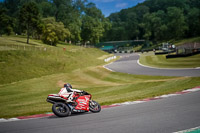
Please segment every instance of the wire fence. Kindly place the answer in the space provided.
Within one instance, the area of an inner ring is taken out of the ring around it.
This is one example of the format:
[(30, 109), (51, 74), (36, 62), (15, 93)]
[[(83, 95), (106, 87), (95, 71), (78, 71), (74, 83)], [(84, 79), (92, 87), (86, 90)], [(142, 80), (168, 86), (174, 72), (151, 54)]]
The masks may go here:
[(48, 46), (44, 47), (46, 46), (33, 45), (29, 45), (25, 44), (26, 45), (10, 44), (1, 44), (0, 47), (0, 51), (16, 50), (20, 50), (33, 51), (45, 51), (43, 52), (48, 51), (70, 51), (74, 52), (72, 51), (82, 50), (84, 48), (95, 48), (94, 45), (77, 45), (75, 46), (80, 46), (75, 48), (70, 49), (66, 49), (70, 47), (54, 47)]
[(74, 52), (81, 51), (85, 48), (94, 48), (91, 46), (83, 46), (85, 45), (81, 46), (74, 47), (72, 46), (60, 47), (46, 46), (48, 47), (43, 46), (33, 45), (26, 45), (28, 44), (24, 45), (8, 44), (2, 45), (1, 43), (0, 47), (0, 51), (7, 51), (16, 50), (31, 51), (49, 52), (55, 52), (53, 53), (58, 52), (56, 53), (62, 52), (60, 53), (65, 52)]
[(33, 51), (50, 51), (54, 49), (50, 47), (39, 46), (35, 45), (34, 46), (30, 45), (19, 45), (11, 44), (13, 45), (9, 44), (10, 45), (4, 44), (6, 45), (0, 45), (0, 51), (16, 50), (20, 50)]

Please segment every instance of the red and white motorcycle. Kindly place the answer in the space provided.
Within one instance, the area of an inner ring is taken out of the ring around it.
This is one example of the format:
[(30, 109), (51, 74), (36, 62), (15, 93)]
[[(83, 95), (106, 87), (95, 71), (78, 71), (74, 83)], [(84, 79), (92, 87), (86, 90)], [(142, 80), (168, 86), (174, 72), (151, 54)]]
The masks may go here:
[[(72, 94), (67, 91), (66, 92), (66, 88), (62, 88), (58, 94), (52, 94), (48, 95), (47, 100), (47, 102), (49, 102), (53, 104), (52, 109), (53, 112), (56, 116), (61, 117), (65, 117), (69, 115), (71, 115), (71, 113), (80, 112), (86, 112), (90, 111), (94, 113), (100, 112), (101, 110), (101, 106), (95, 101), (90, 98), (93, 96), (85, 91), (82, 91), (74, 89), (71, 89)], [(73, 95), (70, 97), (74, 98), (70, 100), (69, 97), (69, 95)]]

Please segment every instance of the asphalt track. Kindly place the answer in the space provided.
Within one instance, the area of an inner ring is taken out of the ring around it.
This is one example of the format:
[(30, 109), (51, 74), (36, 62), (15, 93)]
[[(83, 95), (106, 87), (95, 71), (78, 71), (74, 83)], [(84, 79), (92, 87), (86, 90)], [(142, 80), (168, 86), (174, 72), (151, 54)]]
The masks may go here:
[(142, 75), (149, 75), (166, 76), (184, 76), (199, 77), (200, 75), (200, 68), (186, 69), (161, 69), (146, 67), (142, 66), (138, 64), (139, 55), (135, 53), (131, 54), (117, 54), (121, 56), (121, 59), (118, 60), (112, 63), (105, 66), (107, 68), (114, 71), (119, 72), (127, 73), (131, 74)]
[(117, 107), (110, 108), (104, 109), (99, 113), (86, 113), (74, 115), (67, 117), (63, 118), (59, 118), (55, 116), (45, 118), (24, 120), (9, 122), (0, 122), (0, 132), (3, 133), (54, 133), (58, 132), (71, 133), (170, 133), (178, 131), (192, 128), (200, 126), (200, 91), (196, 91), (198, 92), (189, 93), (181, 95), (142, 103), (130, 105), (125, 105)]

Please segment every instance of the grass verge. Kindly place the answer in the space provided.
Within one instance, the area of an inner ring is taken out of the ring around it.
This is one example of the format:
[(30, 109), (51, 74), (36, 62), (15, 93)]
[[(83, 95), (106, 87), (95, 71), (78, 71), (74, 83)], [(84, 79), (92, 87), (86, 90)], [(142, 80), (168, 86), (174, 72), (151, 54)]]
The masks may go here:
[(144, 65), (155, 67), (162, 68), (193, 68), (200, 67), (200, 54), (192, 56), (187, 57), (173, 58), (166, 59), (166, 55), (154, 55), (153, 52), (149, 52), (151, 53), (144, 53), (140, 55), (140, 63)]

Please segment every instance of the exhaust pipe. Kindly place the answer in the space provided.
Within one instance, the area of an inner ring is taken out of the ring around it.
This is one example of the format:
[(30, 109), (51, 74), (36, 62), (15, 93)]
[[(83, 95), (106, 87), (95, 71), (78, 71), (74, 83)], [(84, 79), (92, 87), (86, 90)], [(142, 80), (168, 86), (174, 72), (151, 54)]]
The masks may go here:
[(46, 101), (53, 104), (56, 103), (56, 102), (47, 98)]

